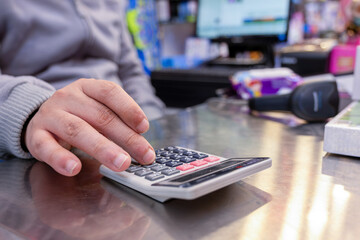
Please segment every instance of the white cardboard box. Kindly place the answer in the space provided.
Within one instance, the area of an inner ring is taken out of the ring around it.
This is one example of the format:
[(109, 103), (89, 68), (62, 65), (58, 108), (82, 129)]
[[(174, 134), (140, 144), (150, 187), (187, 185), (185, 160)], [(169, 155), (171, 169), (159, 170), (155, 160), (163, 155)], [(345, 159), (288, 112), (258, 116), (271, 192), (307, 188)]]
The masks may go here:
[(327, 152), (332, 153), (350, 156), (360, 157), (360, 90), (360, 45), (357, 50), (354, 74), (353, 87), (351, 94), (352, 98), (354, 101), (343, 110), (329, 122), (325, 126), (324, 141), (324, 145), (323, 149)]
[(324, 146), (324, 151), (332, 153), (351, 156), (360, 157), (360, 104), (358, 101), (354, 101), (329, 122), (325, 125)]

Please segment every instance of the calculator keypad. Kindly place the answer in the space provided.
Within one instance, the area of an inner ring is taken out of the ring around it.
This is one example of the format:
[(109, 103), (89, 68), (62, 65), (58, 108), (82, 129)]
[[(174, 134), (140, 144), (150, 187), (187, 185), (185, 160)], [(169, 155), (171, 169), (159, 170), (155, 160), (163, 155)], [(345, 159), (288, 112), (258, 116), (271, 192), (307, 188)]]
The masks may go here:
[(143, 177), (149, 181), (153, 181), (182, 172), (183, 171), (187, 171), (196, 167), (202, 166), (207, 164), (213, 162), (220, 160), (221, 159), (215, 156), (210, 156), (206, 154), (171, 146), (160, 149), (156, 150), (155, 149), (156, 157), (154, 164), (143, 166), (137, 163), (133, 163), (126, 171), (140, 177)]

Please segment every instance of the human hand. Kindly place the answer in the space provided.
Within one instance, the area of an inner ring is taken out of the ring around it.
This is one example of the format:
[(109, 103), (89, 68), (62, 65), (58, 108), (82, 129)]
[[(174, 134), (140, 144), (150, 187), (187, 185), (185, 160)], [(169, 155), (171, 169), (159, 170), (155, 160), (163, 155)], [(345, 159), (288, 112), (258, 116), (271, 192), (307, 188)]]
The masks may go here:
[(151, 164), (155, 158), (154, 150), (141, 134), (147, 131), (149, 127), (149, 123), (144, 113), (131, 97), (117, 84), (105, 80), (85, 79), (80, 79), (57, 91), (45, 102), (41, 106), (38, 111), (29, 122), (25, 132), (25, 144), (33, 157), (50, 165), (56, 171), (66, 176), (73, 176), (79, 173), (81, 166), (80, 159), (68, 150), (73, 146), (93, 157), (114, 171), (123, 171), (129, 167), (131, 160), (130, 155), (141, 164)]

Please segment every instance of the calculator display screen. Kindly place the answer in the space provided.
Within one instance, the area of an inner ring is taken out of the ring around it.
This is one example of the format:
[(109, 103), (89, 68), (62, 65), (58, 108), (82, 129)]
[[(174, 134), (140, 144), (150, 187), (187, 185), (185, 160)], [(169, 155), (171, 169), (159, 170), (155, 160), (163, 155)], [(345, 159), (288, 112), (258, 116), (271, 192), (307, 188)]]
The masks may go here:
[(211, 179), (228, 173), (238, 169), (244, 167), (255, 164), (262, 161), (266, 160), (268, 158), (250, 158), (252, 159), (246, 158), (233, 158), (224, 161), (216, 165), (189, 173), (178, 176), (153, 184), (155, 186), (162, 186), (185, 187), (189, 187)]

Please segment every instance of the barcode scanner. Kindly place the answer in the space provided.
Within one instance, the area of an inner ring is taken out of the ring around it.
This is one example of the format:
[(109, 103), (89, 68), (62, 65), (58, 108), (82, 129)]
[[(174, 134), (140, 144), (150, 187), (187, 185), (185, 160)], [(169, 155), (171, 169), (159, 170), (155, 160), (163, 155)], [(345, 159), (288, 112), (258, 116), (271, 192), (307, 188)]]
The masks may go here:
[(298, 117), (307, 121), (310, 122), (324, 121), (331, 117), (335, 116), (338, 112), (339, 102), (339, 96), (336, 81), (308, 81), (296, 87), (291, 93), (282, 95), (272, 95), (250, 99), (248, 104), (250, 109), (256, 111), (287, 111), (291, 112)]

